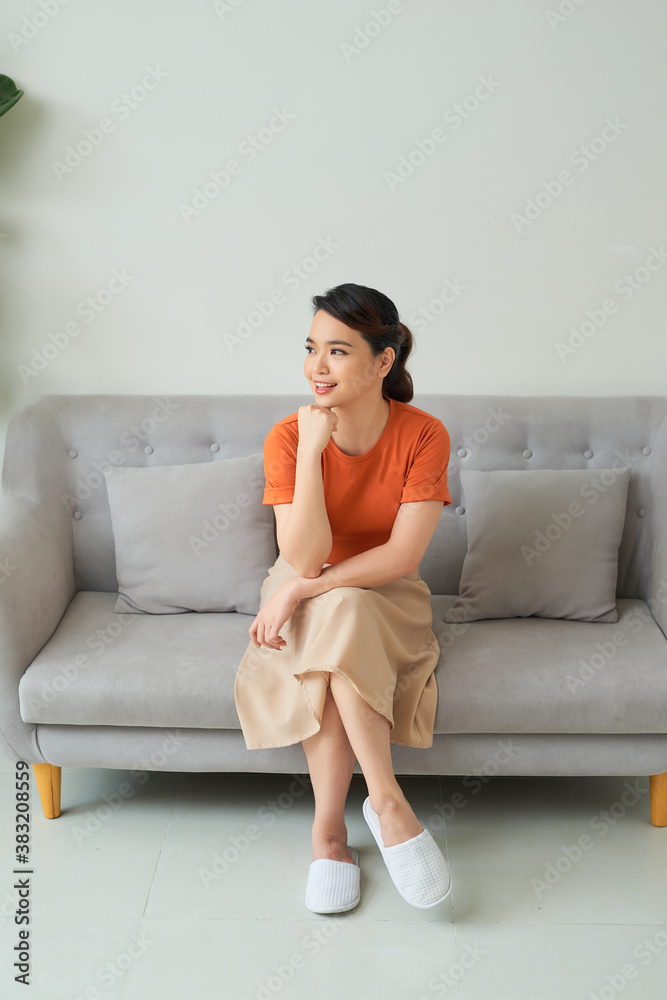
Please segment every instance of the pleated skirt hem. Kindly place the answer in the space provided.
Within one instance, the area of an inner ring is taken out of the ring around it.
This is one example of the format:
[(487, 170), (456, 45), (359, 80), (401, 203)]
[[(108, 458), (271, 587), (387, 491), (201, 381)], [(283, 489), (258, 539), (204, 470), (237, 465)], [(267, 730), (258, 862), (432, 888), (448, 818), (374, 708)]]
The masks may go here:
[[(404, 746), (419, 749), (430, 749), (433, 744), (433, 738), (427, 743), (409, 743), (392, 739), (391, 734), (395, 727), (393, 722), (380, 707), (373, 704), (372, 700), (365, 695), (345, 672), (331, 664), (308, 668), (299, 673), (326, 672), (334, 673), (346, 679), (358, 694), (376, 711), (390, 722), (390, 743), (399, 746)], [(317, 724), (312, 731), (282, 743), (261, 744), (251, 743), (245, 738), (247, 750), (262, 749), (271, 749), (294, 745), (317, 734), (321, 730), (322, 719), (317, 713), (309, 698), (307, 685), (303, 682), (298, 674), (292, 674), (300, 683), (303, 690), (308, 708)]]

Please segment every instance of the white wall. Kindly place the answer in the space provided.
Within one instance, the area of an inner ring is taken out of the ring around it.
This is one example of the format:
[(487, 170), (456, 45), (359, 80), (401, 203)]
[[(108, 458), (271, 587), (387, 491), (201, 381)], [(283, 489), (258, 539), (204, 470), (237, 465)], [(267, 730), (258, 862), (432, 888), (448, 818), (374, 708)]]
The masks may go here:
[[(152, 0), (3, 0), (0, 67), (26, 94), (0, 121), (2, 303), (1, 441), (9, 415), (27, 400), (46, 393), (153, 393), (304, 392), (304, 402), (313, 401), (302, 371), (313, 294), (346, 280), (371, 285), (389, 294), (417, 338), (411, 369), (417, 392), (541, 394), (660, 394), (665, 392), (667, 251), (666, 153), (667, 9), (662, 1), (576, 0), (375, 1), (236, 0), (225, 3)], [(182, 216), (195, 191), (233, 159), (240, 170), (196, 215)], [(234, 345), (227, 336), (272, 292), (282, 299), (249, 336)], [(390, 177), (439, 128), (431, 153), (402, 180)], [(97, 142), (76, 166), (58, 169), (87, 128)], [(567, 355), (557, 351), (588, 318), (596, 316)], [(38, 358), (52, 333), (60, 344), (37, 372)], [(266, 142), (251, 161), (243, 141), (251, 134)], [(105, 292), (115, 271), (131, 276), (127, 284)], [(541, 193), (541, 204), (523, 224), (527, 200)], [(86, 310), (85, 300), (100, 294), (97, 313)], [(448, 283), (461, 292), (440, 298)]]

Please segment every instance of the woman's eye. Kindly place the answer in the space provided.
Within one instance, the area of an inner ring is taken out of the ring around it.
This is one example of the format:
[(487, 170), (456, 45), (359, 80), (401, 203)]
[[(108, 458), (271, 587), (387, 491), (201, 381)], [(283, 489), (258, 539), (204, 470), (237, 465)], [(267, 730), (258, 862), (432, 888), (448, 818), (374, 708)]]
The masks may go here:
[[(344, 354), (347, 353), (342, 350), (343, 349), (338, 349), (334, 348), (333, 350), (332, 348), (332, 353), (335, 352)], [(312, 350), (312, 348), (308, 345), (306, 345), (306, 351), (308, 352)]]

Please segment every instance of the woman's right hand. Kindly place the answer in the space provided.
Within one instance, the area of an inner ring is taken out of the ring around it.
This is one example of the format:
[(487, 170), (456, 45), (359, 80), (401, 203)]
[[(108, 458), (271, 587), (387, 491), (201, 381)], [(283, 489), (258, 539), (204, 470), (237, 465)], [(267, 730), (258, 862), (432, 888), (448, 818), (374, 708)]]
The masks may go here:
[(310, 449), (320, 453), (325, 449), (331, 437), (332, 432), (336, 430), (338, 423), (338, 416), (331, 408), (314, 404), (300, 406), (298, 410), (298, 417), (299, 447)]

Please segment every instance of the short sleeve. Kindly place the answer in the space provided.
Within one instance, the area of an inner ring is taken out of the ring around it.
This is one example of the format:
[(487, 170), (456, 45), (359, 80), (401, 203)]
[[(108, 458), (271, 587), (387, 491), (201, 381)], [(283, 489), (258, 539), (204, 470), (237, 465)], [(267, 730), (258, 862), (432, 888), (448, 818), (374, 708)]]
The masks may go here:
[(298, 438), (298, 431), (290, 430), (290, 424), (278, 423), (270, 430), (265, 439), (263, 449), (265, 486), (262, 504), (291, 503), (294, 495)]
[(447, 476), (450, 454), (450, 436), (442, 421), (435, 419), (425, 429), (421, 436), (400, 497), (400, 503), (426, 500), (442, 500), (444, 505), (452, 503), (447, 483)]

